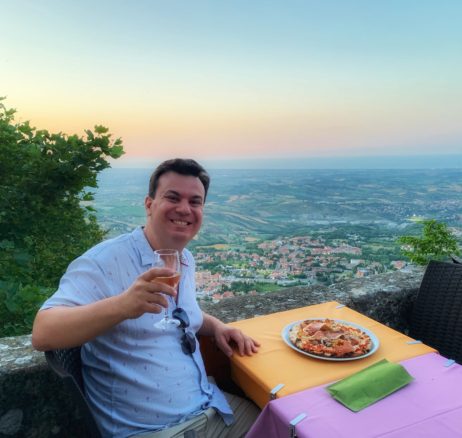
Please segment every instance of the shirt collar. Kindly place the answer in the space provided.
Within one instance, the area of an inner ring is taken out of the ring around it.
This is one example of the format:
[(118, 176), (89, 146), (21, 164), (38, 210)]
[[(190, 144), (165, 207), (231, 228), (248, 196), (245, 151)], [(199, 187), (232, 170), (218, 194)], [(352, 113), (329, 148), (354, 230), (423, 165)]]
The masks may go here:
[(141, 264), (144, 266), (151, 266), (154, 261), (154, 255), (153, 250), (150, 245), (144, 233), (143, 228), (141, 226), (132, 231), (132, 238), (134, 239), (136, 246), (139, 251), (141, 259)]
[[(139, 226), (132, 232), (132, 236), (140, 253), (141, 258), (141, 262), (143, 266), (152, 266), (154, 259), (154, 251), (150, 245), (148, 241), (144, 232), (143, 227)], [(188, 266), (188, 260), (183, 251), (180, 255), (180, 261), (182, 266)]]

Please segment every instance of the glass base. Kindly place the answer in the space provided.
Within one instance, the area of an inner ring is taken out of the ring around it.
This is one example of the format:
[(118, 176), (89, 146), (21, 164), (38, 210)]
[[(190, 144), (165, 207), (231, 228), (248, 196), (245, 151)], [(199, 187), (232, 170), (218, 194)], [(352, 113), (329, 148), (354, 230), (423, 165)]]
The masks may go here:
[(181, 322), (176, 319), (171, 318), (167, 317), (164, 317), (163, 319), (159, 321), (154, 324), (154, 327), (164, 330), (166, 330), (171, 327), (179, 327)]

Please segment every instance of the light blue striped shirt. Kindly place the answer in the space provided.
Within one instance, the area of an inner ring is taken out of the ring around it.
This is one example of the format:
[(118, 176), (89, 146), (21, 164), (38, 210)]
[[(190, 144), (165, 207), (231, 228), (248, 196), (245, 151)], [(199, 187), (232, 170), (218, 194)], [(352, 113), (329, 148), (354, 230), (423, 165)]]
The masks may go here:
[[(113, 437), (125, 437), (143, 432), (166, 428), (187, 420), (210, 407), (217, 408), (227, 425), (233, 421), (232, 412), (222, 392), (214, 385), (208, 382), (198, 344), (194, 355), (183, 354), (180, 342), (183, 331), (173, 326), (166, 331), (154, 327), (155, 322), (162, 318), (162, 314), (145, 314), (138, 318), (126, 320), (82, 347), (83, 372), (87, 396), (104, 436)], [(141, 227), (132, 232), (98, 244), (70, 264), (55, 294), (44, 303), (42, 309), (58, 306), (71, 306), (84, 305), (119, 294), (128, 288), (136, 278), (152, 266), (154, 259), (153, 252)], [(202, 313), (196, 301), (195, 277), (195, 262), (190, 252), (185, 249), (182, 255), (183, 262), (178, 300), (178, 307), (182, 307), (188, 314), (191, 325), (188, 329), (196, 333), (202, 325)], [(175, 304), (171, 302), (169, 311), (173, 310)]]

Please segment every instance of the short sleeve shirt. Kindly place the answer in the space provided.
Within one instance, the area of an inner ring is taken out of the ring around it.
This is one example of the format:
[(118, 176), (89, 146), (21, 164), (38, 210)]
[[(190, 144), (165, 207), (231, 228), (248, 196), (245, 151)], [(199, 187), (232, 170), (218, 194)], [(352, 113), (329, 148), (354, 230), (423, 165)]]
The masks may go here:
[[(216, 386), (208, 382), (199, 348), (191, 355), (183, 354), (180, 341), (184, 331), (174, 326), (164, 331), (153, 326), (164, 315), (145, 313), (140, 318), (126, 320), (82, 346), (83, 373), (87, 397), (104, 436), (125, 437), (144, 432), (166, 428), (185, 421), (210, 407), (217, 408), (227, 425), (233, 421), (232, 412), (224, 396)], [(70, 264), (54, 295), (45, 302), (42, 309), (58, 306), (76, 306), (88, 304), (123, 293), (144, 272), (151, 268), (154, 261), (154, 254), (141, 227), (132, 232), (98, 244)], [(177, 305), (187, 311), (190, 321), (189, 330), (196, 334), (202, 324), (202, 313), (196, 301), (195, 282), (195, 262), (190, 252), (185, 249), (182, 254), (182, 270), (177, 304), (171, 299), (169, 312)]]

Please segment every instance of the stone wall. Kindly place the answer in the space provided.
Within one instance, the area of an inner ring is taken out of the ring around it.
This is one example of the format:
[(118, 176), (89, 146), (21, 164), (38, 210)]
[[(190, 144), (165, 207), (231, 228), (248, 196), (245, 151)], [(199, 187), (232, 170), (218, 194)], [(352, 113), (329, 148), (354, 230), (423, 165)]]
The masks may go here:
[(415, 268), (406, 272), (400, 271), (345, 281), (329, 286), (294, 287), (271, 293), (252, 296), (246, 295), (223, 300), (216, 304), (208, 303), (202, 305), (203, 310), (226, 322), (292, 309), (328, 301), (337, 301), (392, 327), (400, 331), (406, 331), (409, 324), (409, 314), (423, 275), (423, 269)]
[[(62, 383), (47, 367), (43, 353), (32, 350), (30, 336), (0, 338), (0, 438), (19, 437), (33, 438), (38, 437), (85, 437), (81, 415), (64, 389)], [(422, 277), (422, 271), (417, 269), (409, 272), (397, 272), (347, 281), (330, 286), (296, 287), (277, 292), (253, 296), (245, 296), (226, 299), (216, 304), (207, 303), (202, 306), (204, 310), (226, 322), (238, 320), (328, 301), (337, 301), (392, 327), (405, 332), (408, 326), (410, 311)]]

